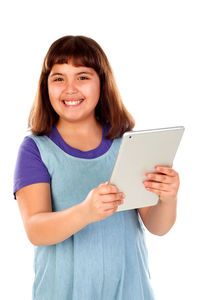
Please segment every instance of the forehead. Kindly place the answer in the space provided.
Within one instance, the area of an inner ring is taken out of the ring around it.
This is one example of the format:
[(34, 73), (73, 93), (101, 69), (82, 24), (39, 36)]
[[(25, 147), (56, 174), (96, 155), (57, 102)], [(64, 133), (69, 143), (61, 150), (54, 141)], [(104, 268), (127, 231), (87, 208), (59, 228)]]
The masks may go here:
[(65, 63), (61, 64), (54, 64), (51, 70), (50, 74), (55, 72), (62, 73), (71, 73), (69, 72), (73, 73), (82, 72), (86, 71), (84, 72), (89, 72), (93, 74), (95, 73), (95, 70), (92, 68), (84, 66), (76, 66), (70, 63)]

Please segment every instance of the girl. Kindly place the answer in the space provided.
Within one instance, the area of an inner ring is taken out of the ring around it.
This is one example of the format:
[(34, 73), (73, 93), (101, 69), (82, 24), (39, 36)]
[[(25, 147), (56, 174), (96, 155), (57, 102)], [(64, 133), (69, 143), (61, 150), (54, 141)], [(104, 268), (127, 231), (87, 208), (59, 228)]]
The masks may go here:
[(155, 173), (146, 174), (147, 178), (143, 183), (149, 191), (159, 195), (159, 202), (156, 206), (134, 210), (115, 212), (123, 202), (124, 194), (115, 186), (107, 183), (112, 170), (120, 144), (122, 134), (134, 128), (134, 120), (123, 104), (118, 91), (111, 68), (105, 54), (99, 45), (90, 38), (82, 36), (65, 36), (52, 44), (44, 60), (37, 95), (29, 117), (29, 124), (32, 134), (26, 137), (20, 146), (15, 171), (14, 194), (17, 200), (27, 235), (31, 243), (35, 245), (33, 300), (152, 300), (154, 297), (150, 282), (150, 278), (147, 260), (147, 252), (143, 234), (142, 220), (147, 229), (154, 234), (161, 235), (167, 233), (175, 222), (177, 195), (179, 184), (178, 173), (169, 167), (156, 166)]

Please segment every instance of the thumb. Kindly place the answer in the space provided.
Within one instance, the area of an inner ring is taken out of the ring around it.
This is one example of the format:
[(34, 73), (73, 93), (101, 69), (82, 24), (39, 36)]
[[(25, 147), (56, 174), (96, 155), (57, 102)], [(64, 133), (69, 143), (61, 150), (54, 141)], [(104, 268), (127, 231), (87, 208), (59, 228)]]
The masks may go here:
[(99, 187), (103, 185), (107, 185), (108, 184), (108, 180), (107, 182), (102, 182), (99, 186)]

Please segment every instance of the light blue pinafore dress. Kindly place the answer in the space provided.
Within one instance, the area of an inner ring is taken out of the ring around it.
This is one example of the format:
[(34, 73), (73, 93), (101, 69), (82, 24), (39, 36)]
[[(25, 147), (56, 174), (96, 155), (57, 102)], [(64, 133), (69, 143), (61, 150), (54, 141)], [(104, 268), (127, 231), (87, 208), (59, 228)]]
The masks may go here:
[[(35, 277), (33, 285), (32, 300), (155, 300), (151, 286), (147, 258), (147, 251), (144, 238), (144, 230), (136, 209), (127, 211), (117, 212), (105, 219), (89, 224), (81, 230), (62, 242), (53, 245), (45, 246), (35, 246), (34, 259), (34, 265)], [(52, 211), (61, 211), (84, 201), (91, 189), (98, 187), (100, 183), (108, 181), (120, 146), (121, 138), (116, 138), (107, 152), (97, 158), (91, 159), (79, 158), (68, 154), (61, 149), (50, 139), (46, 136), (39, 136), (29, 135), (35, 141), (40, 153), (42, 160), (46, 166), (51, 177), (51, 185), (52, 207)]]

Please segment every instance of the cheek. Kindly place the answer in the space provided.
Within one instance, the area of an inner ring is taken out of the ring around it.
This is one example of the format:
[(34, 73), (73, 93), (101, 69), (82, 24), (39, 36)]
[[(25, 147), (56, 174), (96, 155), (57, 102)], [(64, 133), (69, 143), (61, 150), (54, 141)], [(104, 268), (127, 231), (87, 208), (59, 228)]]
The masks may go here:
[(96, 83), (88, 87), (87, 88), (87, 94), (90, 95), (90, 96), (95, 102), (99, 100), (100, 94), (100, 84), (98, 83)]
[(57, 87), (53, 86), (49, 86), (48, 88), (49, 98), (51, 103), (55, 101), (57, 98), (58, 100), (59, 94), (60, 96), (60, 91)]

